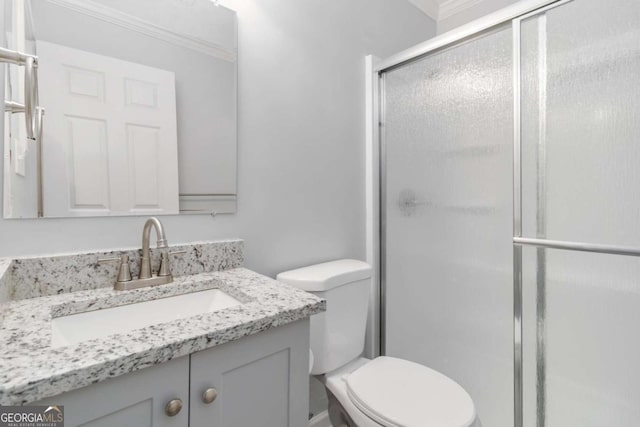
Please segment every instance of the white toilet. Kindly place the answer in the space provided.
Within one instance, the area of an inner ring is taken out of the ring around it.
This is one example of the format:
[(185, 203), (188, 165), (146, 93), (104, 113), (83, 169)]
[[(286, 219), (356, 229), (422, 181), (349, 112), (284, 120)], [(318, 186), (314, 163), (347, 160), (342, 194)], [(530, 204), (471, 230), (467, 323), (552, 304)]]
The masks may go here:
[(381, 357), (371, 360), (360, 357), (363, 352), (371, 281), (371, 267), (362, 261), (352, 260), (339, 260), (280, 273), (277, 280), (315, 294), (327, 300), (327, 311), (311, 318), (311, 339), (312, 361), (311, 374), (319, 376), (328, 390), (331, 422), (336, 427), (347, 425), (354, 427), (462, 427), (479, 426), (473, 401), (467, 392), (450, 378), (425, 366), (404, 360), (390, 357)]

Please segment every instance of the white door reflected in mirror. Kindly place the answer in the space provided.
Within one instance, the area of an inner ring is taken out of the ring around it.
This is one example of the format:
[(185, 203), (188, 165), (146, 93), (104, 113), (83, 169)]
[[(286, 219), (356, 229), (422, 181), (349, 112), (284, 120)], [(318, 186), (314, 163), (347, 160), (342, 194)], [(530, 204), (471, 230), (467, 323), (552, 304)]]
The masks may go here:
[(174, 73), (38, 40), (37, 49), (40, 64), (40, 101), (47, 106), (47, 125), (44, 129), (43, 157), (48, 160), (43, 167), (45, 189), (57, 188), (60, 192), (44, 191), (44, 202), (49, 216), (80, 216), (142, 214), (175, 214), (179, 213), (175, 81)]
[[(149, 215), (188, 213), (232, 213), (236, 211), (237, 126), (237, 28), (235, 12), (205, 0), (179, 1), (129, 0), (8, 0), (6, 4), (7, 24), (0, 44), (6, 39), (5, 47), (35, 55), (38, 63), (38, 105), (44, 109), (43, 132), (35, 141), (26, 139), (24, 112), (4, 110), (4, 175), (3, 210), (5, 218)], [(13, 64), (5, 67), (5, 99), (23, 104), (24, 70)]]

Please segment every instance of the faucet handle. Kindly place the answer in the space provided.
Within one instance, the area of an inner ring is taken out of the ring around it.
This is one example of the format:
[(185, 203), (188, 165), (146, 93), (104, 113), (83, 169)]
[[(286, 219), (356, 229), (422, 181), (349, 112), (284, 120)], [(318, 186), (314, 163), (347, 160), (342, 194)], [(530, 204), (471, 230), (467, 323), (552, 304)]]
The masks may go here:
[(119, 257), (114, 257), (98, 259), (98, 263), (101, 264), (112, 262), (120, 262), (120, 266), (117, 279), (118, 283), (131, 281), (132, 279), (129, 262), (129, 255), (123, 254)]
[(181, 250), (179, 251), (169, 252), (163, 251), (161, 254), (161, 259), (160, 266), (157, 276), (168, 276), (172, 275), (170, 265), (169, 255), (177, 255), (186, 254), (187, 250)]
[(161, 277), (167, 276), (171, 276), (171, 271), (169, 263), (169, 254), (165, 251), (164, 250), (161, 254), (161, 260), (159, 269), (157, 275)]

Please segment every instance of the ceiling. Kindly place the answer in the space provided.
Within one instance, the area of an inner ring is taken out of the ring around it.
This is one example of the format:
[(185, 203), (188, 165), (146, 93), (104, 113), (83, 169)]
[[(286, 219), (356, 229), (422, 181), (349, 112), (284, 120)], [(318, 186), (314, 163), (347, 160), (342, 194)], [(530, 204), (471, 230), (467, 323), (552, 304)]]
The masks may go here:
[(460, 12), (477, 4), (485, 0), (408, 0), (413, 4), (436, 21), (441, 20)]

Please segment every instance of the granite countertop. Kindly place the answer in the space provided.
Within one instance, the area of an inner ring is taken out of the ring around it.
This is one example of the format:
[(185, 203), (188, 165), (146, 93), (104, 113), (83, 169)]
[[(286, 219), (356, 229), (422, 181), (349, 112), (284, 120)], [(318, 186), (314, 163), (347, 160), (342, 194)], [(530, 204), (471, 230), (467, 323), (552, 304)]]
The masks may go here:
[[(308, 317), (326, 309), (325, 301), (305, 292), (243, 268), (224, 270), (176, 277), (174, 283), (128, 291), (116, 291), (105, 287), (11, 301), (0, 303), (0, 405), (15, 405), (24, 404), (72, 390), (160, 363)], [(85, 341), (78, 344), (55, 348), (51, 346), (51, 320), (56, 317), (215, 288), (219, 288), (244, 304), (214, 312), (198, 315), (102, 338)]]

